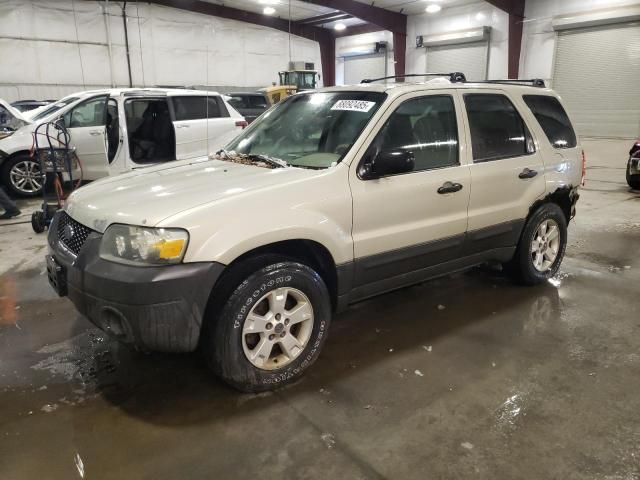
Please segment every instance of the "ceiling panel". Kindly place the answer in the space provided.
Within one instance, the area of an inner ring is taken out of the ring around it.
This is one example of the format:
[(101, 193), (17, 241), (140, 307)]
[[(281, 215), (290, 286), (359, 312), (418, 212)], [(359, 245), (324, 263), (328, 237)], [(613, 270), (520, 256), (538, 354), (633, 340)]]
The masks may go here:
[(334, 9), (328, 8), (297, 0), (291, 0), (291, 15), (289, 16), (289, 0), (228, 0), (224, 1), (214, 0), (204, 0), (206, 2), (261, 14), (266, 6), (272, 6), (276, 11), (272, 16), (285, 19), (300, 20), (319, 15), (334, 12)]
[(450, 7), (455, 7), (468, 4), (477, 3), (478, 0), (411, 0), (407, 1), (399, 0), (375, 0), (375, 2), (368, 0), (357, 0), (355, 1), (369, 5), (373, 4), (378, 7), (390, 10), (396, 12), (401, 12), (408, 15), (419, 14), (425, 13), (425, 9), (428, 4), (434, 3), (442, 6), (443, 10)]

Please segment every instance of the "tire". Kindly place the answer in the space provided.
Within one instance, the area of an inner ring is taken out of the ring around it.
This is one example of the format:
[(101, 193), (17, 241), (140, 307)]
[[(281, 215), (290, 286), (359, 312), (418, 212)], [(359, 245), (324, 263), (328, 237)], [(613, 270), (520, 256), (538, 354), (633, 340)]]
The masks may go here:
[[(567, 241), (567, 220), (565, 214), (557, 204), (548, 203), (540, 206), (529, 218), (525, 226), (513, 259), (505, 267), (517, 283), (528, 285), (534, 285), (544, 282), (556, 274), (564, 257)], [(544, 224), (546, 228), (548, 237), (541, 235)], [(557, 237), (549, 233), (553, 230), (553, 227), (557, 227)]]
[(32, 213), (31, 220), (32, 229), (33, 229), (35, 233), (40, 233), (44, 232), (46, 227), (45, 216), (43, 211), (37, 210)]
[(213, 310), (203, 333), (203, 352), (211, 369), (226, 382), (240, 391), (255, 393), (275, 389), (296, 381), (316, 360), (326, 339), (331, 319), (331, 304), (328, 290), (320, 275), (306, 265), (288, 260), (256, 268), (247, 268), (260, 263), (254, 259), (243, 266), (236, 266), (236, 275), (231, 274), (220, 280), (227, 283), (237, 277), (238, 267), (246, 272), (224, 304)]
[[(32, 197), (40, 195), (45, 181), (44, 177), (40, 174), (40, 166), (38, 162), (27, 154), (20, 154), (11, 158), (3, 163), (1, 175), (3, 183), (10, 192), (17, 196), (26, 197)], [(24, 183), (20, 184), (20, 179), (24, 179)]]
[(631, 169), (631, 157), (628, 162), (627, 168), (626, 171), (626, 180), (628, 184), (631, 188), (636, 190), (640, 190), (640, 174), (633, 175), (630, 173)]

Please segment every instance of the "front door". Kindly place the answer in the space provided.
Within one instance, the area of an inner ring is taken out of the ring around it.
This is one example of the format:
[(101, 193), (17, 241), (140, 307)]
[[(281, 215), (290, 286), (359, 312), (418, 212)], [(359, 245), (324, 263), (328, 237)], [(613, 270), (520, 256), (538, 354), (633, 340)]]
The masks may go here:
[(467, 211), (470, 188), (470, 172), (461, 153), (459, 132), (463, 131), (463, 124), (455, 109), (459, 101), (453, 92), (444, 90), (427, 95), (423, 92), (402, 96), (392, 105), (382, 126), (373, 139), (363, 159), (380, 151), (402, 149), (411, 151), (415, 158), (415, 166), (412, 172), (370, 180), (363, 180), (357, 176), (357, 165), (351, 167), (350, 182), (353, 198), (353, 229), (356, 296), (363, 296), (411, 282), (408, 278), (438, 264), (457, 258), (462, 247), (467, 226)]
[(472, 183), (469, 207), (468, 245), (466, 250), (467, 254), (498, 248), (515, 246), (531, 206), (545, 191), (544, 163), (541, 155), (536, 149), (532, 134), (512, 100), (502, 91), (489, 91), (484, 90), (467, 90), (460, 95), (464, 104), (471, 143), (473, 162), (470, 166)]
[(64, 122), (71, 136), (70, 144), (75, 148), (76, 155), (81, 163), (84, 180), (94, 180), (107, 176), (109, 171), (109, 164), (107, 156), (106, 122), (107, 118), (106, 107), (108, 96), (100, 96), (91, 98), (82, 102), (64, 114)]

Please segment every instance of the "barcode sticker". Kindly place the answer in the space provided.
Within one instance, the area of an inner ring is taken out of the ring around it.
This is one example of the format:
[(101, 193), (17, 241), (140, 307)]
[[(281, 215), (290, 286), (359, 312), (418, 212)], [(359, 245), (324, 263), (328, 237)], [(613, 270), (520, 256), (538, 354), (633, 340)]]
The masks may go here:
[(338, 100), (331, 108), (331, 110), (351, 111), (366, 112), (370, 111), (372, 107), (376, 104), (375, 102), (358, 100)]

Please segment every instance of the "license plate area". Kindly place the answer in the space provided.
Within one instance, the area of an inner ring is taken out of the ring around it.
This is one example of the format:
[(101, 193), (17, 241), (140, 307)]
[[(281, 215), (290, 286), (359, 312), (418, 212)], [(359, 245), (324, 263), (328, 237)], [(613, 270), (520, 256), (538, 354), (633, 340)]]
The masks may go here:
[(57, 262), (53, 256), (47, 255), (46, 259), (47, 265), (47, 273), (49, 282), (52, 288), (62, 297), (67, 295), (67, 278), (65, 268)]

